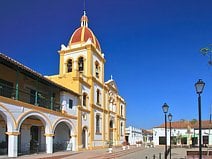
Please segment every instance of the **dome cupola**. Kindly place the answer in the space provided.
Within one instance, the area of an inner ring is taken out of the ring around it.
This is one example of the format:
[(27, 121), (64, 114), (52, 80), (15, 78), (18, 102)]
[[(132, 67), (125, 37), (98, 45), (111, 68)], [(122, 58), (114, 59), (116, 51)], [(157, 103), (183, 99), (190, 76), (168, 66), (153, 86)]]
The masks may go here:
[(86, 13), (84, 10), (84, 13), (82, 17), (81, 18), (81, 25), (78, 29), (77, 28), (74, 32), (71, 37), (69, 42), (69, 46), (72, 47), (74, 45), (78, 45), (82, 46), (82, 44), (86, 44), (85, 43), (90, 41), (94, 46), (97, 49), (101, 52), (101, 48), (99, 43), (96, 37), (90, 28), (88, 28), (88, 16), (87, 18)]

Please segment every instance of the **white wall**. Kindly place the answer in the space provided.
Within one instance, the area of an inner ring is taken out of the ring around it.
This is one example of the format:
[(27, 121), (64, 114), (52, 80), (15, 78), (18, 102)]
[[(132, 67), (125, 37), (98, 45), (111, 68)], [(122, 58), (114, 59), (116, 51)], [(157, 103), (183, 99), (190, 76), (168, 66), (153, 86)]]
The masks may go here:
[[(69, 93), (63, 92), (61, 92), (60, 95), (60, 102), (62, 105), (62, 110), (65, 110), (68, 114), (73, 115), (77, 115), (77, 114), (78, 98), (75, 96)], [(73, 100), (73, 104), (72, 108), (69, 108), (69, 99)]]
[(141, 129), (130, 126), (129, 127), (125, 129), (126, 134), (129, 134), (128, 142), (132, 145), (135, 145), (137, 141), (142, 141), (143, 143), (143, 139), (142, 130)]

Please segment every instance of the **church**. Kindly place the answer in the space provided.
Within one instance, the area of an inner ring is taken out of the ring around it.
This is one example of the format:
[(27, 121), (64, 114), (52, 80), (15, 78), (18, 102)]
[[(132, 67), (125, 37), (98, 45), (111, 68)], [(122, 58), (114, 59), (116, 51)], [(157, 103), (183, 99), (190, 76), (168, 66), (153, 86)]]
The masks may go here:
[(8, 155), (8, 157), (16, 157), (19, 155), (43, 152), (50, 153), (67, 150), (72, 151), (88, 150), (108, 147), (108, 143), (115, 145), (120, 145), (125, 139), (126, 115), (126, 102), (119, 94), (116, 83), (112, 77), (106, 82), (104, 78), (104, 66), (106, 61), (102, 52), (100, 44), (97, 38), (93, 32), (88, 26), (88, 19), (85, 10), (79, 27), (74, 31), (67, 46), (62, 44), (59, 53), (59, 73), (56, 75), (44, 76), (28, 67), (0, 52), (0, 146), (0, 155)]

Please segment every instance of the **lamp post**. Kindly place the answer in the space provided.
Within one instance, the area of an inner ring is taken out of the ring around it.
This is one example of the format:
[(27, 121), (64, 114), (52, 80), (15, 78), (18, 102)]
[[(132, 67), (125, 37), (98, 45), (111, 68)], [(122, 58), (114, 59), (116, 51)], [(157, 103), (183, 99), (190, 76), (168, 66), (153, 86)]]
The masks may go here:
[(165, 115), (165, 159), (167, 159), (167, 115), (166, 115), (168, 111), (169, 106), (165, 103), (164, 104), (162, 107), (163, 111)]
[(202, 129), (201, 122), (201, 95), (200, 95), (203, 91), (205, 84), (200, 78), (198, 81), (198, 82), (195, 83), (196, 92), (198, 95), (198, 104), (199, 120), (199, 159), (202, 159), (202, 147), (201, 142), (202, 144), (201, 139), (201, 135), (202, 137), (201, 133)]
[(171, 159), (171, 127), (172, 115), (173, 114), (169, 113), (168, 117), (170, 124), (170, 159)]

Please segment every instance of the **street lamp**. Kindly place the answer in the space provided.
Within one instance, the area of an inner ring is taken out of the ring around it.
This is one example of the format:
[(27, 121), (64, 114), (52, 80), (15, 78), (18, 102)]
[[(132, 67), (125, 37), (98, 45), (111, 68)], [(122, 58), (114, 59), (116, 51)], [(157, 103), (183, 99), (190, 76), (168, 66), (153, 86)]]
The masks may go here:
[(165, 115), (165, 159), (167, 159), (167, 115), (166, 115), (168, 111), (169, 106), (165, 103), (164, 104), (162, 107), (163, 111)]
[(196, 92), (198, 95), (198, 104), (199, 118), (199, 159), (202, 159), (202, 149), (201, 142), (202, 144), (201, 139), (201, 135), (202, 137), (201, 133), (202, 129), (201, 122), (201, 95), (200, 95), (203, 91), (205, 84), (200, 78), (197, 83), (195, 83)]
[(171, 159), (171, 127), (172, 115), (173, 114), (169, 113), (168, 117), (170, 124), (170, 159)]

